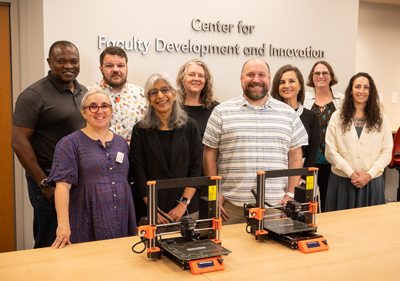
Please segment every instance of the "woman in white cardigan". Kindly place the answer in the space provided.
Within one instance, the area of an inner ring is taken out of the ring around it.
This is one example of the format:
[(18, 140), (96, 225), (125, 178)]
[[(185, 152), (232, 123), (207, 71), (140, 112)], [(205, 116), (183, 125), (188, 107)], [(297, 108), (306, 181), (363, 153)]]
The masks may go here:
[(325, 156), (332, 165), (328, 187), (325, 211), (332, 211), (381, 204), (385, 203), (384, 183), (382, 174), (385, 168), (390, 163), (393, 144), (390, 126), (386, 117), (381, 111), (377, 89), (371, 76), (366, 73), (358, 73), (351, 78), (346, 90), (342, 108), (332, 115), (326, 135), (326, 143)]

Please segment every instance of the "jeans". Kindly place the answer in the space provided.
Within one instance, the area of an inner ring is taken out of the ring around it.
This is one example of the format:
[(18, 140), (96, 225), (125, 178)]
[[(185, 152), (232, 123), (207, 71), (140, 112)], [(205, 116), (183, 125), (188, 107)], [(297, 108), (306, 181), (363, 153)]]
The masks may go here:
[[(57, 216), (55, 208), (55, 205), (50, 203), (46, 197), (44, 196), (36, 182), (27, 174), (26, 174), (29, 196), (31, 204), (34, 210), (33, 232), (35, 241), (34, 248), (39, 248), (48, 247), (52, 245), (56, 237), (57, 221)], [(50, 173), (45, 172), (47, 176)]]

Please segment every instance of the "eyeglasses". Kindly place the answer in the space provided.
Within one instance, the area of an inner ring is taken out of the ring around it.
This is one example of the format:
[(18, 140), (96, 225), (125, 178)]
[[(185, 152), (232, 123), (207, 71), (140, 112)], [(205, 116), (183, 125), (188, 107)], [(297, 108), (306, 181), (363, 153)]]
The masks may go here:
[(149, 97), (154, 97), (158, 95), (158, 92), (160, 92), (164, 95), (165, 95), (171, 92), (172, 88), (173, 87), (164, 87), (158, 90), (159, 89), (153, 89), (148, 92), (148, 94), (151, 96)]
[(92, 113), (97, 113), (99, 111), (100, 107), (104, 113), (106, 113), (110, 111), (112, 106), (108, 104), (105, 103), (100, 106), (99, 106), (95, 104), (90, 105), (83, 108), (84, 109), (89, 108), (89, 111)]
[(322, 76), (326, 77), (326, 76), (330, 74), (330, 72), (325, 71), (323, 72), (313, 72), (313, 75), (319, 77), (322, 73)]

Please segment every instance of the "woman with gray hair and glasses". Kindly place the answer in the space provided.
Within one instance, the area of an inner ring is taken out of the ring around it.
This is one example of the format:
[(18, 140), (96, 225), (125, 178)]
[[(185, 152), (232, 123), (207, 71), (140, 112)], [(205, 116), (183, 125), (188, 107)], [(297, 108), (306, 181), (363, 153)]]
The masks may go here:
[(52, 168), (48, 180), (50, 185), (56, 186), (55, 193), (55, 203), (58, 225), (56, 232), (57, 236), (51, 248), (62, 248), (67, 244), (94, 241), (135, 235), (136, 221), (131, 190), (127, 178), (129, 168), (128, 145), (125, 139), (109, 130), (110, 120), (113, 112), (110, 99), (104, 92), (93, 91), (88, 93), (82, 98), (81, 112), (87, 123), (85, 127), (61, 139), (56, 146)]
[[(159, 73), (151, 74), (145, 85), (145, 95), (150, 105), (142, 120), (135, 125), (132, 132), (130, 151), (131, 168), (135, 179), (136, 209), (139, 218), (147, 214), (147, 181), (166, 179), (194, 177), (201, 176), (203, 147), (201, 137), (196, 122), (188, 116), (181, 107), (177, 97), (177, 91), (170, 77), (165, 73)], [(199, 207), (197, 188), (193, 187), (166, 189), (158, 191), (158, 209), (175, 222), (179, 221), (183, 215), (189, 214), (192, 218), (197, 219)], [(158, 213), (158, 224), (169, 223), (166, 219)]]

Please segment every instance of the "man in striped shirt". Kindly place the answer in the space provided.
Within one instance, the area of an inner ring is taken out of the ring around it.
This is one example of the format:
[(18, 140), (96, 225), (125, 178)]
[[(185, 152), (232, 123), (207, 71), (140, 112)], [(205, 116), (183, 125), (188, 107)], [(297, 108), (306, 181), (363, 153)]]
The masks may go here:
[[(261, 59), (251, 59), (242, 66), (241, 81), (243, 92), (241, 96), (223, 103), (215, 108), (208, 121), (203, 141), (204, 146), (203, 167), (206, 176), (217, 175), (222, 177), (221, 216), (229, 224), (234, 223), (245, 222), (243, 203), (255, 202), (250, 190), (256, 187), (256, 179), (257, 171), (263, 171), (298, 168), (302, 168), (302, 154), (301, 147), (308, 144), (308, 137), (300, 119), (296, 115), (294, 110), (289, 106), (272, 98), (268, 93), (271, 83), (271, 77), (268, 64)], [(285, 205), (287, 201), (293, 199), (295, 186), (299, 181), (300, 177), (266, 179), (266, 201), (274, 205)]]

